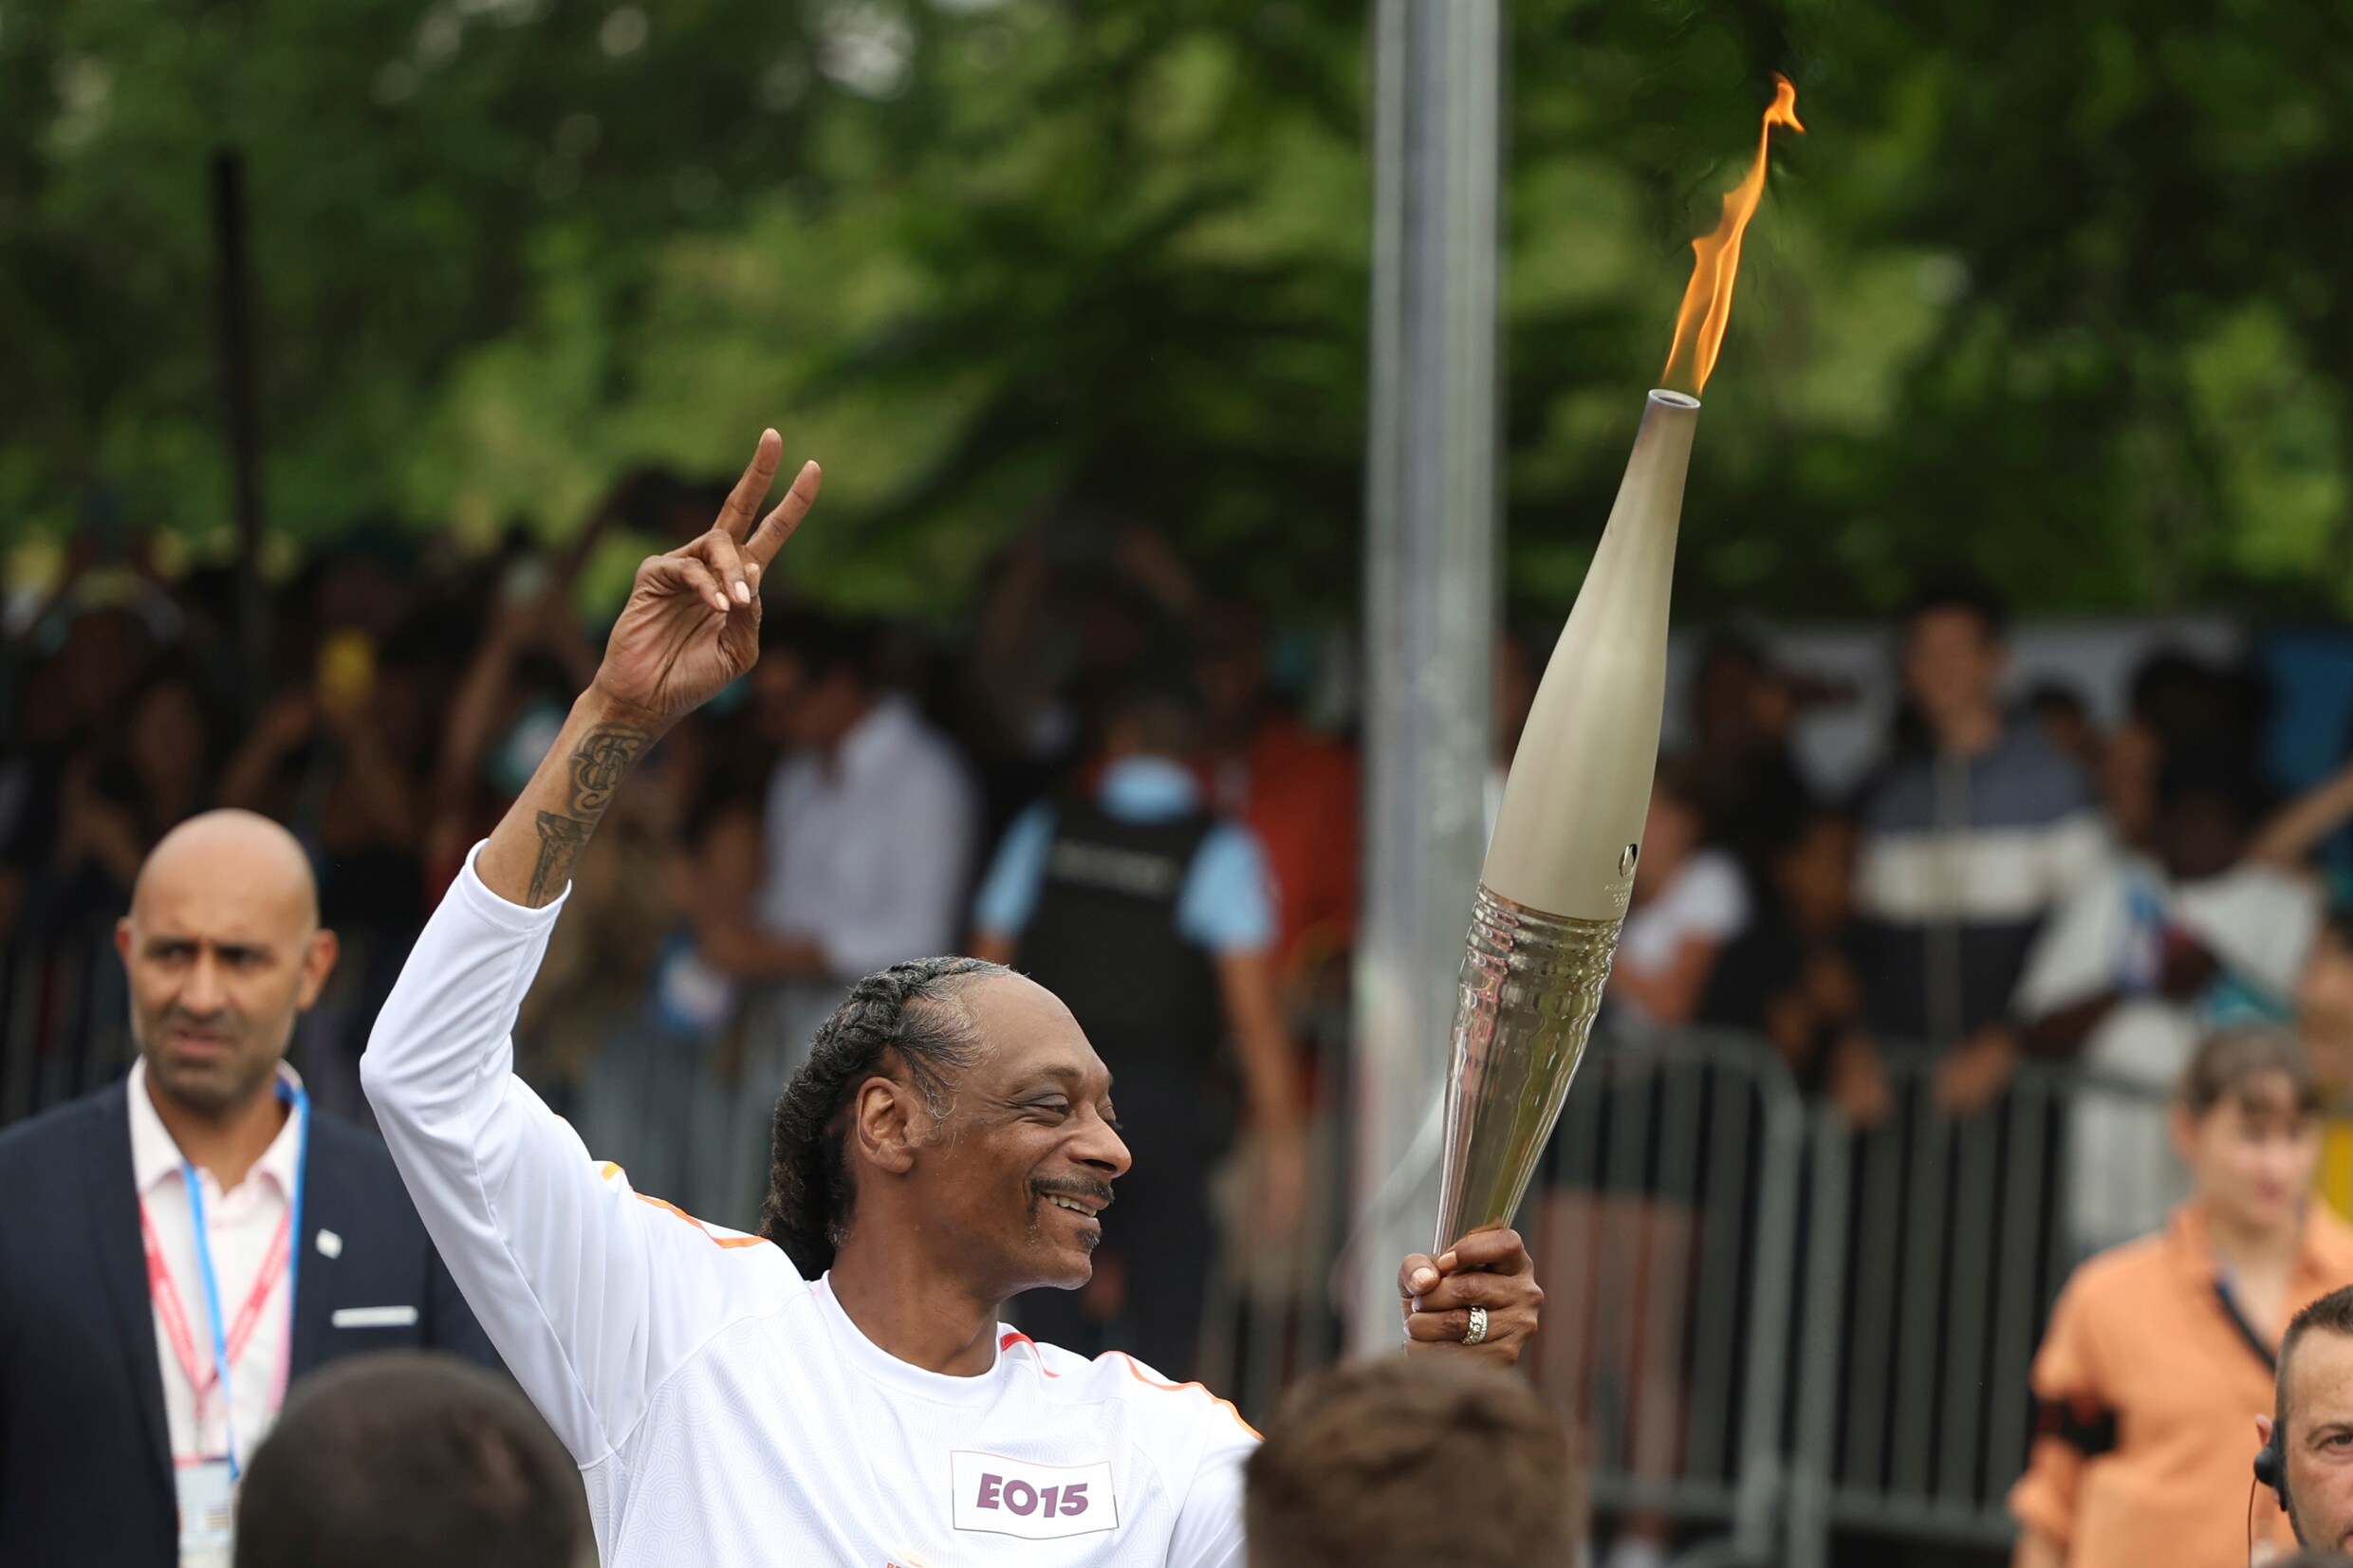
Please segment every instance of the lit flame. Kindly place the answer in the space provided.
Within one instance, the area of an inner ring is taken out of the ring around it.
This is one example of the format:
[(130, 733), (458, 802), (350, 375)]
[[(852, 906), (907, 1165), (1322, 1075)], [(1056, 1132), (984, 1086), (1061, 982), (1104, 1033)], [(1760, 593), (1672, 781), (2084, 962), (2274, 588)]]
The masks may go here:
[(1788, 78), (1776, 75), (1776, 99), (1764, 114), (1755, 159), (1746, 177), (1723, 197), (1722, 216), (1714, 231), (1693, 242), (1695, 259), (1692, 277), (1679, 310), (1672, 348), (1662, 380), (1670, 388), (1689, 387), (1695, 394), (1702, 390), (1715, 364), (1729, 321), (1744, 231), (1761, 201), (1767, 175), (1770, 127), (1778, 122), (1803, 134), (1804, 128), (1794, 114), (1795, 89)]

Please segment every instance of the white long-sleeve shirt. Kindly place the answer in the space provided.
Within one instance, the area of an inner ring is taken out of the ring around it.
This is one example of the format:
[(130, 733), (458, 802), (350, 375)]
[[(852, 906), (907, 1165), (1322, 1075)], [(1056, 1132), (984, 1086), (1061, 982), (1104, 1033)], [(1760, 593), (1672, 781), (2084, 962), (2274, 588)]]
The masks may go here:
[(946, 1568), (1004, 1563), (1031, 1568), (1233, 1568), (1242, 1561), (1241, 1465), (1256, 1439), (1231, 1408), (1196, 1385), (1173, 1387), (1121, 1355), (1088, 1361), (999, 1325), (999, 1356), (984, 1375), (947, 1377), (899, 1361), (864, 1337), (822, 1280), (804, 1282), (781, 1249), (634, 1193), (618, 1167), (596, 1164), (574, 1133), (512, 1075), (510, 1032), (562, 903), (535, 912), (505, 902), (480, 882), (471, 860), (416, 946), (374, 1029), (361, 1075), (388, 1143), (430, 1234), (506, 1363), (581, 1466), (605, 1568), (744, 1568), (826, 1563), (851, 1568)]

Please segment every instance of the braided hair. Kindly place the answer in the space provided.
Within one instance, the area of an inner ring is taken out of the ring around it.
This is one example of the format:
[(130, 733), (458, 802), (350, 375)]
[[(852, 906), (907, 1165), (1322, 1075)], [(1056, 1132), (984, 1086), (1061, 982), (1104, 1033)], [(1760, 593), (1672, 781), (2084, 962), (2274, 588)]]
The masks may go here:
[(975, 979), (1010, 973), (1001, 965), (966, 957), (937, 957), (899, 964), (862, 979), (816, 1033), (810, 1055), (777, 1101), (773, 1126), (771, 1183), (763, 1216), (762, 1234), (785, 1250), (804, 1277), (814, 1280), (831, 1266), (838, 1247), (847, 1236), (855, 1193), (844, 1155), (847, 1108), (860, 1086), (874, 1076), (904, 1077), (924, 1098), (935, 1118), (949, 1114), (951, 1075), (973, 1062), (978, 1042), (968, 1013), (954, 1004), (956, 994)]

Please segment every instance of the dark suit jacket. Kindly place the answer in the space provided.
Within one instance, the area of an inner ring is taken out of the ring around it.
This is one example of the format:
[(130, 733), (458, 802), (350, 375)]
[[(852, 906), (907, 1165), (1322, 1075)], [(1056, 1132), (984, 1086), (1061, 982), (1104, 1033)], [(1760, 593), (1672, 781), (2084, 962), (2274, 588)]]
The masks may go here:
[[(177, 1562), (176, 1497), (159, 1360), (133, 1174), (125, 1085), (120, 1083), (0, 1133), (0, 1568), (60, 1568), (61, 1564), (171, 1568)], [(311, 1119), (290, 1368), (294, 1379), (341, 1356), (406, 1346), (444, 1349), (494, 1368), (499, 1362), (430, 1243), (388, 1154), (372, 1134), (315, 1110)], [(336, 1309), (404, 1305), (418, 1311), (413, 1327), (334, 1328)], [(332, 1259), (318, 1249), (319, 1231), (335, 1231), (343, 1245)]]

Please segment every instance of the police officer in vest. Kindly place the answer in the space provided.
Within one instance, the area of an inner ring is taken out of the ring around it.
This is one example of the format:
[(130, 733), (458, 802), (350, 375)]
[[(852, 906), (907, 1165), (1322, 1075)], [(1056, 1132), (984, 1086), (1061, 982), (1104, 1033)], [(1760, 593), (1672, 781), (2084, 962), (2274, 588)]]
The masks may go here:
[(1122, 1349), (1174, 1380), (1192, 1376), (1215, 1237), (1207, 1185), (1227, 1121), (1219, 1081), (1237, 1078), (1255, 1156), (1249, 1185), (1249, 1221), (1261, 1235), (1287, 1235), (1298, 1220), (1306, 1179), (1298, 1077), (1275, 982), (1273, 894), (1262, 847), (1247, 826), (1206, 811), (1190, 765), (1197, 719), (1189, 695), (1174, 686), (1138, 686), (1118, 701), (1106, 727), (1101, 770), (1091, 793), (1035, 804), (1010, 825), (976, 900), (974, 953), (1012, 965), (1063, 998), (1113, 1074), (1113, 1098), (1134, 1166), (1116, 1185), (1093, 1283), (1084, 1292), (1038, 1291), (1019, 1300), (1015, 1320), (1040, 1337), (1071, 1348)]

